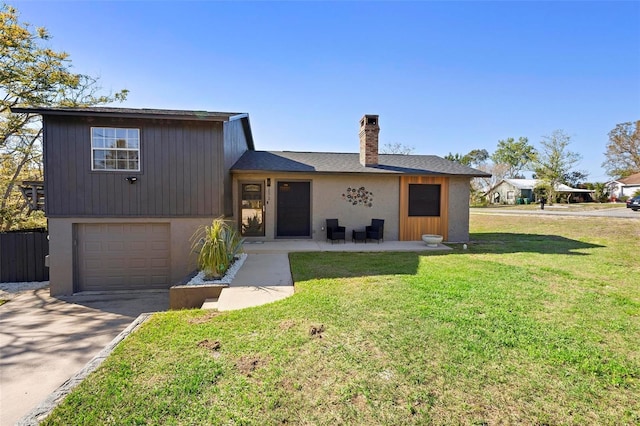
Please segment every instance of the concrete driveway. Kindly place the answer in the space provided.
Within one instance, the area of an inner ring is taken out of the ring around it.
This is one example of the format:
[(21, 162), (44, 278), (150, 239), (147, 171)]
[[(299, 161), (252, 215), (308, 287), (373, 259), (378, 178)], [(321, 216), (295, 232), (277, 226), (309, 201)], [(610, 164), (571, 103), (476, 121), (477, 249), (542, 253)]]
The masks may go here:
[(12, 425), (38, 405), (52, 392), (82, 368), (123, 330), (142, 313), (168, 310), (168, 291), (71, 296), (63, 299), (50, 297), (48, 287), (21, 293), (0, 307), (0, 426)]

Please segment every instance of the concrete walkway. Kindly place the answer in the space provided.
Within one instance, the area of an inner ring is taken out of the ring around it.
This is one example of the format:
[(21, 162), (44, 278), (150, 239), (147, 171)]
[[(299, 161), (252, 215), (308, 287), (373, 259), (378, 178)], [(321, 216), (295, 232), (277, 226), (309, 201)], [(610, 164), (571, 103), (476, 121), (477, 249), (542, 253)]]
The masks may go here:
[(286, 253), (275, 254), (271, 253), (254, 253), (248, 255), (244, 263), (230, 284), (228, 288), (223, 289), (217, 300), (208, 299), (203, 306), (203, 309), (216, 309), (220, 311), (229, 311), (262, 305), (286, 298), (294, 294), (294, 289), (288, 257)]

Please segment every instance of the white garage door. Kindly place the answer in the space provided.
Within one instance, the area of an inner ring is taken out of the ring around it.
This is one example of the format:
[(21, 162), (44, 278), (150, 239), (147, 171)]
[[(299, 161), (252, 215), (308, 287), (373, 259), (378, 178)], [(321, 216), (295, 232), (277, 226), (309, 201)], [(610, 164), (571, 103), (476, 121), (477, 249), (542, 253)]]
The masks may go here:
[(135, 290), (165, 288), (170, 287), (170, 239), (169, 224), (157, 223), (110, 223), (106, 224), (77, 224), (77, 245), (76, 255), (78, 276), (77, 287), (78, 291)]

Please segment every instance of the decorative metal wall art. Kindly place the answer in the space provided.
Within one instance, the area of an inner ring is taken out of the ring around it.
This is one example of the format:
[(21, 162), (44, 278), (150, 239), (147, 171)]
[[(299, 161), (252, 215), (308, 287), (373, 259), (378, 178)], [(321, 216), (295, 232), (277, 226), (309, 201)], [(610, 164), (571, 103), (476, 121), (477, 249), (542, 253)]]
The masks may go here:
[(357, 187), (348, 187), (345, 193), (342, 194), (342, 198), (350, 204), (354, 206), (372, 207), (373, 203), (373, 193), (367, 190), (363, 187), (355, 188)]

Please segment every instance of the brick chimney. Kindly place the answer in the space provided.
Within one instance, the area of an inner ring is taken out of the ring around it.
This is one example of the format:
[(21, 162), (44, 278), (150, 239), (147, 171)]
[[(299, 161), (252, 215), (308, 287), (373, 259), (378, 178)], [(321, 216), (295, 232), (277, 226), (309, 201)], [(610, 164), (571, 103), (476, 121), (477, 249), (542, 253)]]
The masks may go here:
[(378, 165), (378, 138), (380, 129), (378, 123), (378, 115), (364, 115), (360, 122), (360, 130), (359, 134), (360, 142), (360, 162), (364, 167)]

